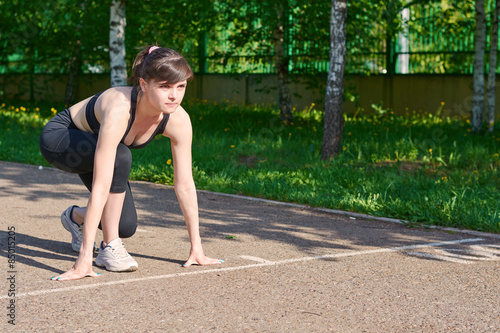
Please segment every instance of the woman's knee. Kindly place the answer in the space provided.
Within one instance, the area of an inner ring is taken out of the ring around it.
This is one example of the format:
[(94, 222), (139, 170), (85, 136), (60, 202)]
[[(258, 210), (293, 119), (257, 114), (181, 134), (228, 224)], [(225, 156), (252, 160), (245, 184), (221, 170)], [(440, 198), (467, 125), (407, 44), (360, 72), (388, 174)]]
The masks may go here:
[(113, 178), (111, 188), (111, 192), (116, 193), (121, 193), (126, 191), (127, 185), (132, 163), (132, 155), (129, 148), (122, 144), (119, 144), (117, 148)]
[(130, 171), (130, 170), (132, 163), (132, 154), (129, 148), (123, 144), (120, 143), (117, 148), (115, 163), (115, 169), (124, 169)]
[(137, 213), (130, 189), (130, 188), (127, 184), (127, 189), (125, 198), (123, 204), (119, 225), (119, 234), (121, 238), (128, 238), (134, 235), (136, 231), (138, 222)]
[(133, 236), (136, 233), (137, 225), (133, 225), (123, 226), (123, 228), (120, 224), (119, 231), (119, 237), (122, 238), (129, 238)]

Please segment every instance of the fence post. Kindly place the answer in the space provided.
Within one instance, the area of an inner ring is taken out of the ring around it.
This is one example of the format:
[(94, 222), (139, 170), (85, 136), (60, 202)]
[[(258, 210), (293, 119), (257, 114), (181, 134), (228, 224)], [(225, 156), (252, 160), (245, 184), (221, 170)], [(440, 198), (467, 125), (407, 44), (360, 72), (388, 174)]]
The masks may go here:
[(395, 70), (394, 51), (394, 46), (393, 39), (388, 30), (386, 40), (386, 72), (384, 76), (383, 83), (384, 81), (383, 88), (383, 103), (384, 107), (389, 108), (393, 108), (393, 82)]
[(203, 86), (204, 76), (208, 71), (207, 56), (207, 52), (208, 36), (207, 32), (203, 31), (198, 34), (198, 73), (196, 81), (197, 85), (197, 92), (196, 97), (202, 101), (204, 95), (203, 92), (204, 87)]
[(395, 72), (395, 66), (394, 45), (393, 36), (392, 36), (388, 34), (386, 40), (386, 74), (390, 76), (391, 76), (396, 73)]
[(205, 32), (200, 32), (199, 37), (198, 58), (199, 74), (205, 74), (207, 71), (207, 48), (208, 34)]

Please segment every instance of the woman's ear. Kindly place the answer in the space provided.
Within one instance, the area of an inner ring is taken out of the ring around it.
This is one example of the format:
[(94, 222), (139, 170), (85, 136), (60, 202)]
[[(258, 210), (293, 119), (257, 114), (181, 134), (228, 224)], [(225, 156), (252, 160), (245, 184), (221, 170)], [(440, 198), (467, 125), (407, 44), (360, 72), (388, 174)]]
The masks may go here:
[(143, 93), (146, 91), (147, 82), (142, 78), (139, 78), (139, 81), (140, 87)]

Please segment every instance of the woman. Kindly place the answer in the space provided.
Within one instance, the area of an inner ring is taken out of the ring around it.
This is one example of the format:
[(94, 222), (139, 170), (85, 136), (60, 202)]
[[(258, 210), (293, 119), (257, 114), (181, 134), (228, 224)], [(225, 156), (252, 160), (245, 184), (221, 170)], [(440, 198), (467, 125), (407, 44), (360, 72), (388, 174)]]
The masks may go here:
[(193, 264), (205, 265), (222, 263), (224, 261), (204, 256), (200, 238), (196, 189), (192, 175), (191, 147), (192, 131), (189, 115), (180, 105), (185, 93), (187, 82), (194, 74), (182, 54), (170, 49), (153, 46), (142, 49), (133, 63), (133, 87), (113, 87), (78, 103), (56, 115), (43, 129), (40, 139), (40, 149), (45, 159), (54, 166), (68, 172), (77, 173), (91, 193), (86, 207), (70, 206), (61, 216), (62, 225), (72, 234), (72, 248), (79, 253), (75, 264), (69, 271), (51, 279), (60, 281), (99, 276), (92, 269), (93, 252), (95, 235), (98, 227), (102, 228), (103, 238), (95, 264), (111, 271), (135, 271), (139, 264), (127, 253), (121, 239), (134, 235), (137, 224), (137, 216), (128, 181), (132, 160), (129, 148), (143, 148), (158, 134), (170, 138), (174, 170), (174, 189), (184, 216), (191, 244), (189, 257), (183, 266), (187, 267)]

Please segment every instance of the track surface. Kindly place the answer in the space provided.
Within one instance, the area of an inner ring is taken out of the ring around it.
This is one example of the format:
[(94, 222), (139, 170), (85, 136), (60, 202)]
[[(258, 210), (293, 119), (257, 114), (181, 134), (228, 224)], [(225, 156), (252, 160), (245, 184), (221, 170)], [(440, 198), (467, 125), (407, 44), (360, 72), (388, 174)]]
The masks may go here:
[[(181, 264), (187, 259), (189, 243), (181, 212), (172, 188), (143, 182), (131, 182), (140, 220), (138, 233), (124, 241), (128, 251), (139, 262), (139, 269), (132, 273), (113, 273), (94, 267), (103, 276), (68, 282), (53, 282), (50, 278), (69, 269), (77, 257), (70, 247), (70, 234), (60, 225), (59, 216), (71, 204), (85, 206), (88, 193), (77, 177), (54, 169), (0, 162), (0, 244), (2, 275), (0, 302), (2, 311), (0, 331), (29, 332), (363, 332), (500, 332), (500, 235), (485, 234), (475, 235), (458, 232), (407, 228), (399, 224), (285, 205), (203, 192), (199, 193), (202, 238), (206, 255), (227, 260), (220, 266), (182, 268)], [(8, 263), (9, 248), (15, 260)], [(13, 316), (16, 325), (10, 325)]]

